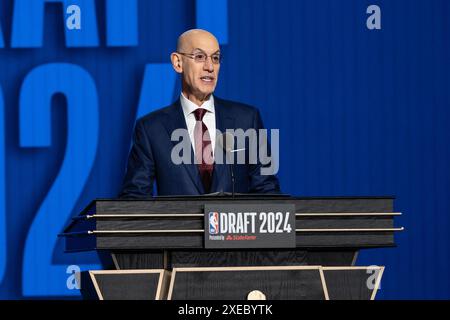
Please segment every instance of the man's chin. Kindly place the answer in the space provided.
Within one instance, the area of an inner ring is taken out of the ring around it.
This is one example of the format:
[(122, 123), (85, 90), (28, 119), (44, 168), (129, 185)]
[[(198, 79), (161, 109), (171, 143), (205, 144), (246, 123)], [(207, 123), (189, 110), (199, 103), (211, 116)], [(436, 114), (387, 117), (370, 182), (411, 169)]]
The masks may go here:
[(212, 84), (202, 84), (198, 87), (200, 92), (203, 94), (212, 94), (214, 91), (216, 86), (215, 83), (210, 83)]
[(213, 94), (214, 90), (208, 90), (206, 91), (207, 90), (201, 92), (201, 96), (208, 98), (209, 96)]
[(214, 90), (214, 88), (197, 88), (197, 90), (193, 91), (192, 95), (194, 95), (198, 100), (202, 100), (203, 101), (209, 98), (209, 96), (213, 94)]

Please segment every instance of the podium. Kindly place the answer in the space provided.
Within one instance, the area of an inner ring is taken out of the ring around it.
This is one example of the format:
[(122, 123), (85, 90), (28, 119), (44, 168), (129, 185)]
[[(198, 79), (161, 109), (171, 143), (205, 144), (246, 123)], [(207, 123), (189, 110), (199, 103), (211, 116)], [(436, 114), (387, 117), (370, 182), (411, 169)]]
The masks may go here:
[[(232, 300), (251, 299), (375, 299), (384, 270), (383, 266), (356, 266), (357, 255), (360, 249), (395, 247), (394, 234), (404, 228), (394, 226), (394, 218), (402, 214), (393, 210), (393, 197), (305, 197), (245, 195), (232, 197), (199, 196), (177, 197), (157, 197), (146, 200), (127, 200), (99, 199), (91, 202), (86, 209), (73, 219), (61, 235), (65, 238), (65, 252), (96, 250), (102, 255), (110, 257), (111, 264), (108, 270), (91, 270), (82, 272), (80, 276), (82, 296), (87, 299), (228, 299)], [(206, 248), (205, 234), (208, 230), (205, 209), (215, 205), (257, 207), (267, 205), (291, 205), (294, 210), (292, 217), (294, 222), (293, 247), (262, 248), (234, 248)]]

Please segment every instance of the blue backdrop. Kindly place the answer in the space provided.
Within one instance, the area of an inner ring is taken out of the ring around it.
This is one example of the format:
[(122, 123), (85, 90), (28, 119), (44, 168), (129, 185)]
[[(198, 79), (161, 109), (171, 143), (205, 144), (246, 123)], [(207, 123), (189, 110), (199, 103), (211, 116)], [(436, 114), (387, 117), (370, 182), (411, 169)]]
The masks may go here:
[[(405, 214), (396, 221), (407, 229), (396, 237), (398, 248), (370, 250), (360, 253), (358, 265), (386, 265), (379, 298), (450, 298), (450, 212), (450, 127), (449, 72), (450, 2), (446, 0), (277, 0), (58, 0), (1, 0), (0, 5), (0, 298), (79, 297), (79, 292), (70, 285), (74, 264), (82, 269), (99, 268), (96, 253), (64, 254), (62, 241), (56, 237), (72, 216), (76, 215), (94, 198), (116, 196), (120, 188), (134, 124), (137, 117), (170, 103), (179, 93), (179, 81), (168, 63), (179, 33), (194, 27), (207, 28), (219, 37), (225, 57), (216, 94), (223, 98), (241, 101), (259, 107), (267, 128), (280, 128), (280, 182), (284, 192), (303, 196), (349, 195), (396, 195), (396, 210)], [(65, 24), (71, 15), (65, 9), (73, 3), (81, 8), (81, 30), (70, 30)], [(371, 4), (381, 8), (381, 30), (368, 30), (366, 20), (371, 16), (366, 11)]]

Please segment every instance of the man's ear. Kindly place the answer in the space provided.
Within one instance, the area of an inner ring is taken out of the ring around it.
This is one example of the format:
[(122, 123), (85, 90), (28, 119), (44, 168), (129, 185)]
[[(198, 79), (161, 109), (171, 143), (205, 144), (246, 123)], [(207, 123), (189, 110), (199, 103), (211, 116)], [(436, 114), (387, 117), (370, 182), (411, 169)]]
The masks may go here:
[(172, 65), (174, 69), (177, 73), (182, 73), (183, 69), (182, 66), (182, 62), (181, 58), (179, 54), (174, 52), (174, 53), (171, 54), (171, 59)]

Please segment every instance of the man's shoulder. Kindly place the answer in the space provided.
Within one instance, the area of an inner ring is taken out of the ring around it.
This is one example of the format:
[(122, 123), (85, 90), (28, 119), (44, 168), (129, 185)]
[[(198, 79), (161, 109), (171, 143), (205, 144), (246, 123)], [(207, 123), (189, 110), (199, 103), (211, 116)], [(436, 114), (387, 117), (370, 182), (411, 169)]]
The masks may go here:
[[(254, 117), (255, 114), (258, 113), (258, 109), (251, 105), (245, 103), (229, 100), (227, 100), (214, 96), (215, 105), (219, 108), (225, 108), (229, 112), (234, 115)], [(139, 118), (137, 121), (138, 124), (146, 126), (153, 125), (157, 123), (162, 123), (165, 121), (169, 120), (169, 115), (177, 110), (175, 110), (179, 105), (179, 99), (170, 105), (153, 111)]]
[(138, 123), (142, 125), (149, 125), (164, 121), (166, 120), (168, 115), (172, 112), (175, 107), (176, 102), (175, 102), (170, 105), (159, 109), (158, 109), (146, 114), (138, 119), (137, 122)]
[(222, 99), (215, 96), (214, 95), (215, 103), (218, 105), (224, 107), (229, 110), (235, 114), (244, 114), (253, 115), (258, 112), (258, 109), (254, 106), (240, 102), (229, 100)]

